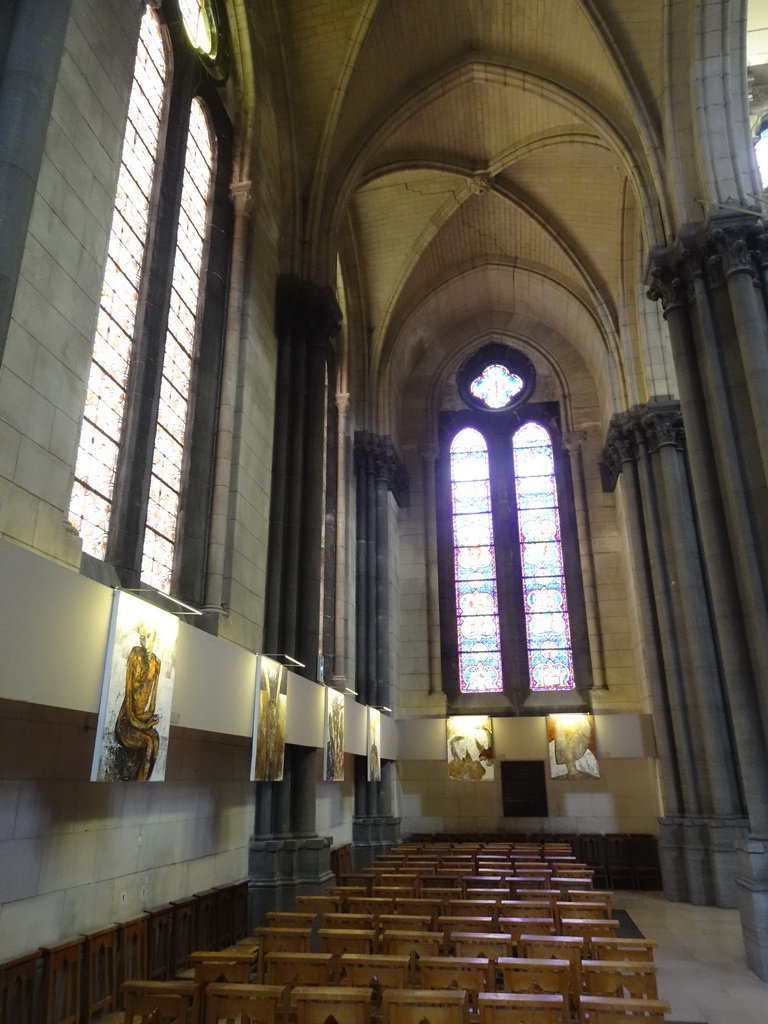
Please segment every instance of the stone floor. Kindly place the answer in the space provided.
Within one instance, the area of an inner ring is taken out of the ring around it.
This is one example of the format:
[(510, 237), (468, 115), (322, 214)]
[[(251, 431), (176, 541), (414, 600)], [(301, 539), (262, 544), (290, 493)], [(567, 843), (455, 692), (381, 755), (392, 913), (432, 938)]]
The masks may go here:
[(645, 936), (659, 941), (656, 957), (659, 997), (671, 1003), (670, 1021), (706, 1024), (768, 1024), (768, 983), (761, 981), (747, 969), (737, 911), (669, 902), (659, 893), (641, 893), (621, 891), (615, 893), (615, 906), (626, 910)]

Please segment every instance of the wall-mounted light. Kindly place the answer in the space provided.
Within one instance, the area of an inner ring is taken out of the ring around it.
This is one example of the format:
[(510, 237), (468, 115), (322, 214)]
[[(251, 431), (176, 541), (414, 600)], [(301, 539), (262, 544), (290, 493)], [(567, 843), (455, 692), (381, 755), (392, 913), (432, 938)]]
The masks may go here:
[(280, 662), (279, 663), (287, 665), (290, 667), (304, 668), (305, 664), (301, 662), (289, 655), (282, 653), (275, 653), (271, 654), (265, 653), (261, 656)]
[(154, 598), (158, 597), (175, 605), (179, 606), (183, 610), (175, 613), (181, 615), (191, 615), (200, 616), (204, 614), (201, 610), (190, 604), (163, 592), (150, 588), (136, 588), (132, 589), (119, 587), (116, 589), (122, 592), (139, 596), (147, 595)]

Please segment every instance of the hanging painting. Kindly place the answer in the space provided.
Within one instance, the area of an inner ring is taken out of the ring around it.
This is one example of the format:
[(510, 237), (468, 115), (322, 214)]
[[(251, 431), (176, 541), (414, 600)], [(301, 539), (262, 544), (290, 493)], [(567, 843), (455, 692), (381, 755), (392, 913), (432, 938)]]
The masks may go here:
[(449, 777), (455, 780), (474, 781), (490, 781), (494, 779), (492, 719), (488, 716), (455, 716), (446, 718), (447, 732), (447, 756)]
[(599, 764), (596, 755), (594, 720), (593, 715), (581, 714), (559, 714), (547, 716), (547, 727), (550, 767), (550, 778), (555, 779), (559, 778), (572, 779), (583, 777), (600, 778)]
[(339, 782), (344, 781), (344, 721), (345, 701), (344, 694), (330, 687), (326, 687), (326, 707), (324, 745), (324, 781)]
[(380, 711), (369, 706), (368, 711), (367, 748), (368, 774), (368, 781), (381, 781), (380, 745), (381, 741), (381, 715)]
[(250, 778), (255, 781), (281, 781), (283, 777), (286, 727), (287, 687), (287, 668), (260, 654), (256, 664), (256, 688), (254, 704), (253, 742)]
[(91, 773), (91, 781), (163, 781), (165, 773), (175, 668), (178, 619), (130, 594), (116, 590), (114, 594), (95, 747)]

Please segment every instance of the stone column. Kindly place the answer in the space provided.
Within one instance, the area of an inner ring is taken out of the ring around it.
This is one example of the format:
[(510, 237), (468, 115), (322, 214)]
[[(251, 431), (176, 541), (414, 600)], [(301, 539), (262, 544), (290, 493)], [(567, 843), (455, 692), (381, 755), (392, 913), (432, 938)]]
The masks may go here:
[[(768, 472), (768, 378), (765, 253), (767, 236), (762, 222), (753, 217), (724, 213), (712, 215), (705, 225), (684, 227), (670, 246), (654, 253), (653, 283), (648, 297), (661, 300), (669, 327), (686, 427), (690, 440), (690, 468), (707, 583), (712, 604), (712, 633), (716, 640), (751, 835), (738, 843), (736, 885), (748, 960), (759, 976), (768, 979), (768, 686), (768, 538), (764, 526)], [(726, 829), (713, 838), (724, 847), (731, 847), (733, 829)]]
[(3, 32), (6, 36), (0, 81), (0, 257), (0, 366), (3, 361), (4, 352), (53, 102), (71, 9), (71, 0), (17, 0), (3, 15)]
[[(377, 707), (388, 706), (391, 691), (389, 587), (389, 491), (401, 506), (407, 498), (407, 483), (404, 469), (389, 438), (358, 430), (354, 444), (355, 469), (357, 480), (357, 522), (358, 526), (357, 561), (358, 610), (356, 626), (358, 702)], [(388, 837), (399, 833), (399, 822), (391, 815), (391, 800), (383, 799), (384, 812), (380, 806), (380, 783), (368, 782), (366, 758), (356, 758), (355, 793), (355, 815), (353, 825), (353, 854), (357, 868), (364, 866), (393, 842)]]
[(595, 689), (607, 689), (603, 643), (603, 631), (601, 625), (596, 580), (594, 553), (592, 541), (582, 447), (586, 437), (586, 432), (580, 431), (563, 434), (563, 445), (570, 457), (575, 502), (576, 522), (582, 556), (582, 574), (586, 616), (592, 664), (592, 673)]
[(436, 509), (436, 488), (435, 463), (438, 448), (434, 445), (419, 447), (419, 454), (422, 460), (423, 494), (423, 522), (425, 549), (425, 588), (427, 619), (427, 634), (429, 673), (429, 694), (442, 693), (442, 676), (440, 642), (438, 574), (437, 563)]
[(342, 317), (332, 291), (289, 277), (279, 281), (277, 301), (277, 331), (280, 348), (278, 367), (267, 592), (268, 596), (264, 644), (270, 651), (289, 654), (306, 664), (302, 674), (315, 679), (320, 648), (320, 604), (324, 574), (322, 541), (325, 506), (325, 456), (327, 389), (336, 387), (327, 370)]
[(714, 624), (690, 492), (682, 419), (678, 403), (654, 401), (613, 419), (603, 465), (621, 473), (626, 485), (632, 540), (644, 550), (635, 559), (641, 591), (641, 609), (650, 598), (650, 622), (644, 614), (652, 693), (663, 772), (666, 817), (661, 822), (661, 851), (665, 890), (670, 898), (701, 904), (735, 905), (734, 848), (723, 850), (722, 828), (744, 829), (743, 811), (718, 651), (714, 638)]

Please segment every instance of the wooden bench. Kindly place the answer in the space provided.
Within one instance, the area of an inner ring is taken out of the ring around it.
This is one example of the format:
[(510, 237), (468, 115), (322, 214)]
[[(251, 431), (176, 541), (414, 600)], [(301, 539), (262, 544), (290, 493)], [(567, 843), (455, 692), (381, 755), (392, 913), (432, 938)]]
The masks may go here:
[(465, 990), (385, 989), (382, 998), (382, 1024), (451, 1024), (466, 1024), (468, 1016), (468, 996)]
[(623, 999), (611, 997), (584, 995), (581, 999), (581, 1019), (584, 1024), (631, 1024), (635, 1021), (641, 1021), (645, 1024), (665, 1024), (665, 1015), (671, 1011), (670, 1004), (664, 1001), (645, 999)]
[(479, 996), (479, 1024), (568, 1024), (568, 1014), (567, 1007), (562, 995), (554, 994), (508, 993), (486, 993)]
[(232, 1024), (237, 1020), (262, 1024), (275, 1024), (279, 1016), (285, 1018), (288, 1004), (288, 987), (279, 985), (247, 984), (210, 984), (205, 991), (205, 1007), (202, 1024), (218, 1024), (222, 1021)]
[(315, 986), (293, 988), (291, 995), (291, 1002), (296, 1008), (296, 1024), (326, 1024), (330, 1016), (339, 1024), (370, 1024), (370, 1007), (372, 992), (369, 987), (328, 987)]

